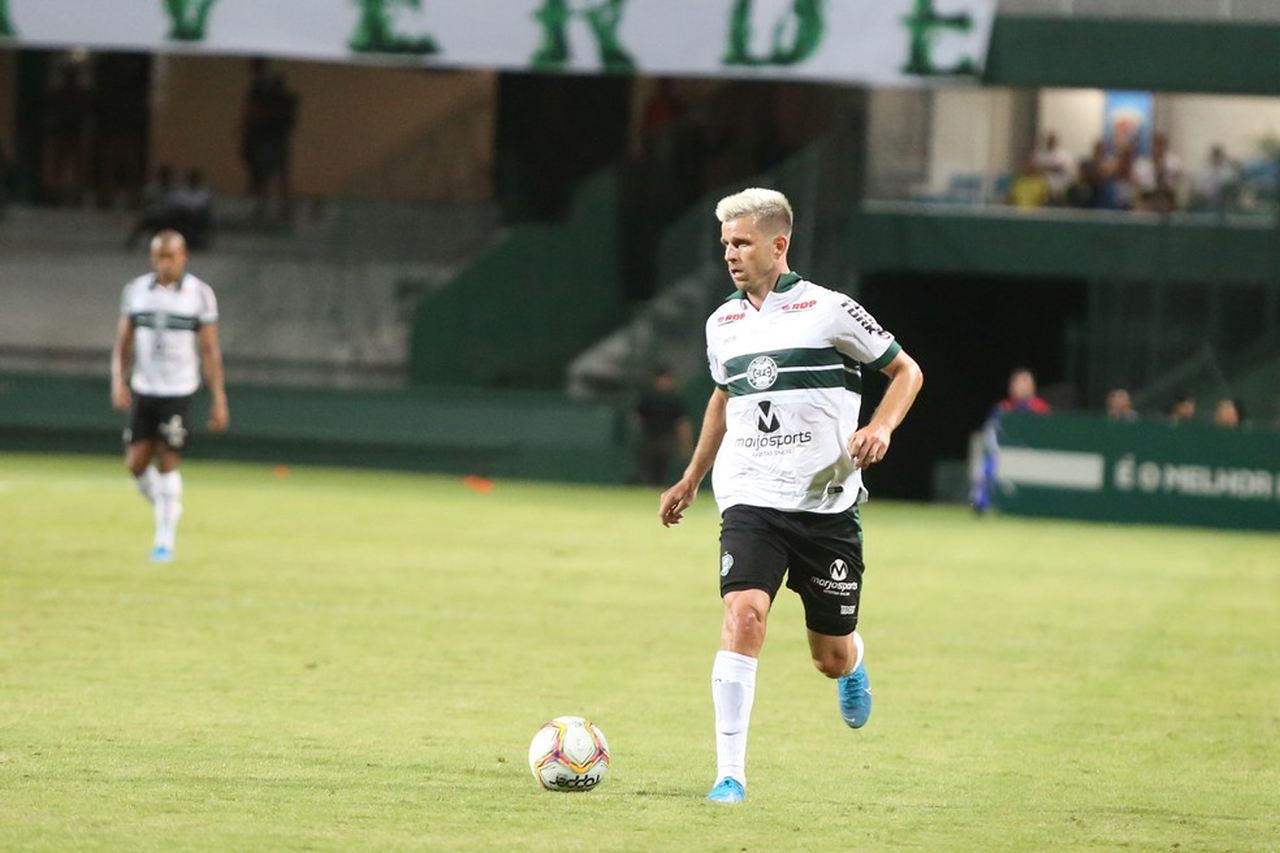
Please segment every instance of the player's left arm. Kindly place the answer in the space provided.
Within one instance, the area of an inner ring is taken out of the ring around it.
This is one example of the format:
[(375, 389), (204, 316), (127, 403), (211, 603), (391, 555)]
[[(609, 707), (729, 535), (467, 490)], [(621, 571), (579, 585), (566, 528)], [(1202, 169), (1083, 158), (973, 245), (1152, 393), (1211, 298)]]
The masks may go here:
[(198, 336), (203, 373), (212, 398), (209, 421), (209, 428), (216, 432), (223, 432), (229, 427), (229, 412), (223, 374), (223, 364), (216, 322), (203, 324), (198, 328)]
[(886, 392), (867, 426), (854, 433), (849, 440), (849, 451), (856, 468), (865, 468), (882, 460), (887, 452), (893, 431), (901, 424), (914, 402), (923, 384), (923, 372), (915, 360), (904, 351), (899, 351), (895, 357), (880, 370), (890, 378)]

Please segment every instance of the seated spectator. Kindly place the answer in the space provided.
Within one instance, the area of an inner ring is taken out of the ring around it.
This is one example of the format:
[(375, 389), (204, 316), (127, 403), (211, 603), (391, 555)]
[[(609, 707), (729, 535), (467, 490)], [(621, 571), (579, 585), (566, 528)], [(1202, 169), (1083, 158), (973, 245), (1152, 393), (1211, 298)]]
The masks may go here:
[(1033, 209), (1047, 206), (1051, 198), (1050, 182), (1037, 168), (1033, 158), (1028, 158), (1010, 187), (1008, 194), (1008, 203), (1020, 209)]
[(1135, 180), (1134, 170), (1137, 159), (1136, 150), (1127, 144), (1119, 147), (1113, 160), (1113, 166), (1109, 178), (1112, 196), (1110, 200), (1115, 210), (1133, 210), (1138, 200), (1138, 190)]
[(176, 188), (174, 184), (172, 167), (163, 164), (157, 171), (156, 176), (144, 188), (142, 194), (142, 204), (134, 228), (127, 237), (125, 243), (125, 249), (133, 249), (139, 238), (145, 236), (149, 237), (158, 231), (173, 227), (174, 223), (175, 196)]
[(1151, 155), (1137, 158), (1133, 166), (1132, 174), (1140, 205), (1143, 209), (1158, 212), (1170, 212), (1176, 208), (1178, 195), (1183, 181), (1183, 165), (1180, 157), (1169, 150), (1167, 135), (1158, 132), (1153, 138)]
[(213, 223), (212, 196), (199, 170), (190, 170), (187, 175), (187, 182), (185, 186), (177, 188), (172, 195), (174, 226), (185, 238), (190, 249), (197, 250), (206, 248), (210, 241)]
[(1068, 206), (1080, 209), (1090, 209), (1098, 207), (1101, 195), (1100, 180), (1097, 163), (1092, 157), (1081, 160), (1078, 168), (1077, 175), (1067, 190), (1065, 201)]
[(1229, 157), (1221, 144), (1216, 144), (1212, 147), (1207, 169), (1196, 177), (1193, 192), (1193, 206), (1198, 209), (1223, 210), (1233, 205), (1240, 190), (1241, 174), (1240, 165)]
[(1059, 205), (1065, 201), (1067, 192), (1076, 171), (1076, 163), (1070, 153), (1060, 146), (1057, 134), (1051, 130), (1045, 136), (1040, 146), (1036, 148), (1031, 157), (1031, 162), (1038, 171), (1045, 176), (1048, 183), (1052, 202)]
[(1195, 417), (1196, 407), (1196, 400), (1186, 391), (1179, 391), (1174, 398), (1166, 408), (1166, 416), (1169, 422), (1175, 425), (1190, 420)]
[(1240, 401), (1228, 398), (1224, 398), (1217, 403), (1213, 418), (1213, 424), (1218, 427), (1229, 428), (1233, 429), (1243, 426), (1245, 419), (1244, 407)]
[(1119, 421), (1134, 421), (1138, 419), (1138, 414), (1132, 405), (1131, 396), (1126, 388), (1113, 388), (1108, 394), (1106, 402), (1106, 411), (1108, 419)]

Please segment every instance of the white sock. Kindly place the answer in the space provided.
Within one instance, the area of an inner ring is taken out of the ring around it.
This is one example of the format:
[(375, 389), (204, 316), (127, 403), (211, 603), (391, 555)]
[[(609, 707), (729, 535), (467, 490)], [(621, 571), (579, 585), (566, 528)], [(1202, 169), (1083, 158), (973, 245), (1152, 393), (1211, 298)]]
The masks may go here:
[(858, 631), (853, 631), (853, 640), (855, 648), (855, 660), (853, 666), (850, 670), (851, 673), (862, 663), (864, 655), (864, 642)]
[(178, 523), (183, 511), (182, 496), (183, 488), (181, 474), (177, 470), (157, 475), (157, 485), (154, 510), (155, 522), (155, 545), (173, 549), (176, 537)]
[(135, 477), (135, 483), (139, 491), (142, 495), (149, 503), (154, 504), (156, 499), (157, 481), (159, 474), (154, 465), (149, 465), (141, 474)]
[(715, 657), (712, 674), (712, 691), (715, 713), (717, 760), (718, 765), (717, 778), (732, 777), (746, 785), (745, 762), (748, 729), (755, 689), (758, 659), (721, 649)]

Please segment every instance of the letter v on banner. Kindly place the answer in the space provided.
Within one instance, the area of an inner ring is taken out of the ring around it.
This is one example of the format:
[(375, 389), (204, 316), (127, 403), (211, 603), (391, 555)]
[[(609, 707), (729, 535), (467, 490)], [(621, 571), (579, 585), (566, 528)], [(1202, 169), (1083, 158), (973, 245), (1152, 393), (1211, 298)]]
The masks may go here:
[(794, 0), (790, 13), (782, 15), (774, 25), (770, 52), (767, 57), (752, 56), (750, 49), (752, 31), (751, 22), (754, 0), (735, 0), (729, 24), (729, 40), (723, 63), (728, 66), (789, 65), (798, 64), (812, 55), (821, 44), (825, 32), (823, 4), (826, 0)]
[(567, 66), (572, 56), (567, 31), (570, 20), (576, 16), (584, 18), (596, 40), (600, 64), (604, 70), (617, 73), (628, 73), (635, 70), (635, 61), (622, 45), (618, 35), (627, 0), (602, 0), (579, 10), (571, 10), (568, 0), (546, 0), (534, 16), (543, 29), (543, 41), (530, 62), (538, 70), (561, 70)]
[(164, 8), (170, 20), (170, 28), (167, 38), (174, 41), (195, 42), (203, 41), (206, 34), (208, 19), (216, 0), (164, 0)]
[(7, 7), (7, 0), (0, 0), (0, 38), (15, 37), (17, 33), (10, 20)]

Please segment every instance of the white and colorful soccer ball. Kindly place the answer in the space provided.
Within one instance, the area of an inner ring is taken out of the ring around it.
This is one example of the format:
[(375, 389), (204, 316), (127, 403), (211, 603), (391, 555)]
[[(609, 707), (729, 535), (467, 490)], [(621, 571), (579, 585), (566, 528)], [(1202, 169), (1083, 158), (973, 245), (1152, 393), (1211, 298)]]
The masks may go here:
[(593, 790), (602, 781), (608, 770), (610, 759), (609, 748), (603, 731), (589, 720), (576, 716), (559, 716), (543, 725), (533, 737), (529, 750), (529, 764), (535, 779), (547, 790), (568, 792)]

